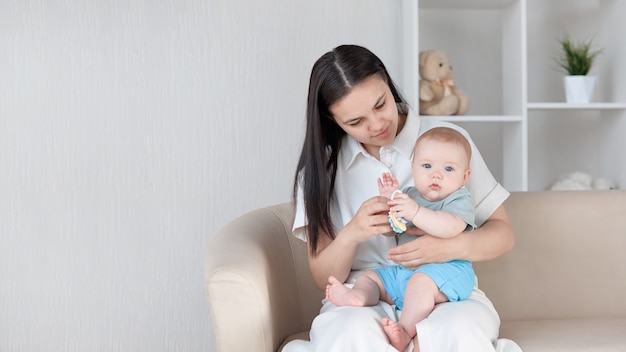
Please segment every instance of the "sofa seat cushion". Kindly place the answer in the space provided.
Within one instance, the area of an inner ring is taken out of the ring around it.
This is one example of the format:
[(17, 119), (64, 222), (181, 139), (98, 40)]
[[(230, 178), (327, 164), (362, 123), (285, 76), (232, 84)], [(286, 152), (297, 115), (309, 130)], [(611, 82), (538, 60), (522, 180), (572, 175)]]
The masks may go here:
[(503, 321), (500, 330), (500, 336), (508, 338), (518, 343), (524, 352), (533, 352), (537, 351), (546, 352), (574, 352), (578, 351), (593, 352), (622, 352), (626, 351), (626, 318), (583, 318), (579, 319), (542, 320), (528, 321)]

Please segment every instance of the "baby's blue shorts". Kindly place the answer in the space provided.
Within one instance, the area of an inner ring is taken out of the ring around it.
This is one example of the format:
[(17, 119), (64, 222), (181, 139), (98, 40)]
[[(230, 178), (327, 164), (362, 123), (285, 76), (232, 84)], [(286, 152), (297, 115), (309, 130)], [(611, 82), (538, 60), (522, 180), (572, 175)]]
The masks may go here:
[(471, 293), (475, 285), (475, 274), (471, 262), (459, 260), (455, 260), (446, 263), (428, 264), (421, 266), (415, 270), (411, 270), (401, 266), (391, 266), (375, 269), (376, 273), (379, 275), (388, 294), (394, 301), (398, 309), (402, 310), (404, 301), (404, 296), (407, 284), (411, 276), (415, 273), (421, 272), (429, 276), (446, 296), (450, 302), (467, 299)]

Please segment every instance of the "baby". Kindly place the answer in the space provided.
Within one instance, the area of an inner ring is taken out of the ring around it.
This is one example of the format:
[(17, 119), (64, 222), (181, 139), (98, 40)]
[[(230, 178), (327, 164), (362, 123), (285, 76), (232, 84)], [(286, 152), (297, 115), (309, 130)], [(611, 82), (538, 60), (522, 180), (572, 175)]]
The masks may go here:
[[(398, 194), (399, 182), (389, 173), (384, 173), (378, 181), (380, 195), (390, 198), (390, 221), (402, 226), (393, 218), (399, 218), (430, 235), (443, 238), (449, 238), (474, 229), (475, 206), (470, 193), (464, 186), (470, 175), (469, 163), (471, 156), (471, 148), (465, 137), (453, 128), (437, 127), (424, 132), (415, 143), (412, 170), (415, 187), (408, 187)], [(416, 323), (426, 318), (438, 303), (467, 299), (475, 286), (475, 275), (470, 261), (455, 260), (445, 263), (431, 263), (412, 269), (400, 266), (390, 266), (367, 271), (360, 276), (351, 290), (333, 276), (329, 277), (329, 283), (326, 289), (326, 298), (337, 306), (369, 306), (377, 304), (380, 299), (395, 306), (402, 311), (399, 323), (383, 317), (383, 328), (393, 347), (402, 352), (416, 335)], [(399, 245), (417, 237), (404, 233), (398, 236)], [(393, 223), (394, 230), (400, 231)]]

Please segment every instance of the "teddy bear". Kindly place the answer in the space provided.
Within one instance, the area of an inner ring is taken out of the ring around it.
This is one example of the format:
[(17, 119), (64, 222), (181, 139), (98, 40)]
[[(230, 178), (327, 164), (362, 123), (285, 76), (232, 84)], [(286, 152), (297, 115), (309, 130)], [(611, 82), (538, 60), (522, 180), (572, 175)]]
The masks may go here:
[(421, 78), (419, 82), (419, 109), (421, 115), (461, 115), (467, 112), (469, 103), (467, 95), (461, 90), (455, 87), (452, 77), (452, 67), (448, 56), (444, 51), (438, 50), (430, 50), (420, 52), (419, 59), (419, 71)]

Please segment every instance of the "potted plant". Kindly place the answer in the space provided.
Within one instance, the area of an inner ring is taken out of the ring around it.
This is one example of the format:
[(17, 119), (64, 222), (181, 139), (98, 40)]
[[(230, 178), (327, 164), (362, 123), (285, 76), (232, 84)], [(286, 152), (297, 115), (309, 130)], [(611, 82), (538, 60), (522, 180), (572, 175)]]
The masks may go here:
[(564, 78), (564, 82), (566, 93), (566, 101), (569, 103), (590, 103), (593, 99), (594, 90), (597, 83), (597, 76), (587, 76), (596, 58), (601, 52), (601, 50), (592, 50), (592, 40), (583, 40), (579, 42), (572, 42), (568, 35), (559, 40), (560, 48), (560, 53), (555, 60), (559, 67), (568, 74)]

